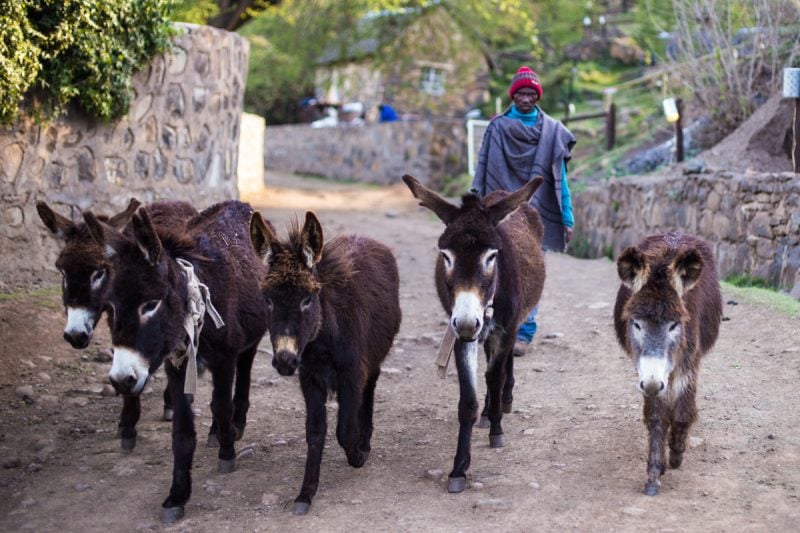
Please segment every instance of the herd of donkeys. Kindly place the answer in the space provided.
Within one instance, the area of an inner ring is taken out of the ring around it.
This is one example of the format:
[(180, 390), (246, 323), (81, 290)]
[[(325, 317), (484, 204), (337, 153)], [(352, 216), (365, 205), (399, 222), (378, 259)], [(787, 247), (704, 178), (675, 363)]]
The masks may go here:
[[(36, 207), (45, 226), (63, 245), (55, 265), (63, 277), (63, 300), (67, 318), (64, 337), (74, 348), (86, 348), (102, 312), (106, 312), (113, 350), (109, 381), (124, 400), (118, 428), (122, 449), (135, 448), (141, 395), (149, 377), (163, 364), (168, 381), (164, 396), (164, 418), (172, 421), (173, 472), (169, 494), (162, 504), (161, 520), (170, 524), (182, 518), (191, 493), (191, 469), (196, 443), (192, 406), (198, 372), (210, 371), (213, 386), (208, 446), (219, 447), (219, 472), (235, 470), (235, 443), (245, 432), (252, 364), (261, 339), (268, 330), (273, 350), (272, 366), (283, 376), (297, 372), (306, 407), (307, 456), (301, 490), (295, 501), (294, 514), (307, 514), (318, 485), (327, 424), (325, 403), (331, 391), (339, 403), (336, 435), (351, 467), (361, 467), (370, 455), (375, 385), (401, 323), (398, 268), (390, 248), (370, 238), (350, 234), (324, 241), (321, 223), (311, 211), (290, 226), (287, 239), (281, 240), (272, 224), (246, 202), (224, 201), (200, 212), (184, 201), (158, 201), (145, 206), (133, 198), (124, 212), (108, 217), (85, 211), (81, 222), (71, 221), (40, 201)], [(514, 384), (512, 351), (518, 327), (539, 300), (545, 282), (541, 218), (528, 202), (543, 180), (538, 177), (516, 192), (497, 191), (483, 198), (467, 193), (456, 206), (410, 176), (402, 177), (414, 197), (444, 223), (434, 274), (438, 295), (450, 322), (444, 351), (454, 356), (459, 382), (457, 449), (446, 489), (451, 493), (465, 491), (473, 427), (488, 427), (490, 447), (503, 447), (502, 414), (511, 412)], [(650, 236), (622, 251), (616, 262), (621, 283), (614, 309), (614, 325), (619, 342), (633, 360), (644, 399), (644, 420), (649, 433), (646, 494), (657, 495), (667, 460), (673, 469), (681, 465), (689, 428), (696, 419), (697, 374), (701, 357), (711, 348), (718, 336), (722, 307), (714, 257), (707, 243), (692, 235), (670, 233)], [(486, 353), (486, 395), (479, 415), (477, 375), (479, 343)]]

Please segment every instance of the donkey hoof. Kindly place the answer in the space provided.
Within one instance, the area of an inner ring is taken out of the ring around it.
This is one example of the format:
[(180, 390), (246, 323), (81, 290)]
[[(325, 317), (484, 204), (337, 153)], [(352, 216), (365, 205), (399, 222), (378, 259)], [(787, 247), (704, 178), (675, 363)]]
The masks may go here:
[(305, 515), (308, 513), (310, 506), (310, 502), (295, 502), (295, 505), (293, 514), (298, 516)]
[(235, 441), (238, 441), (242, 439), (245, 429), (245, 427), (234, 426), (235, 436)]
[(503, 402), (502, 405), (502, 411), (504, 414), (508, 414), (512, 412), (512, 402)]
[(644, 494), (650, 496), (654, 496), (658, 495), (659, 491), (659, 487), (660, 483), (657, 481), (648, 481), (645, 485)]
[(481, 415), (479, 420), (476, 425), (476, 427), (481, 428), (489, 428), (491, 425), (490, 421), (488, 417), (489, 416)]
[(136, 436), (128, 438), (121, 438), (120, 442), (121, 444), (121, 448), (123, 452), (131, 452), (135, 448), (136, 442)]
[(164, 421), (172, 421), (174, 416), (174, 410), (170, 408), (164, 408), (163, 413), (163, 417), (162, 417)]
[(178, 506), (176, 507), (168, 507), (162, 508), (160, 516), (162, 523), (167, 524), (173, 524), (180, 520), (184, 517), (185, 513), (183, 506)]
[(231, 459), (220, 459), (218, 466), (218, 472), (221, 474), (229, 474), (235, 470), (235, 458)]
[(499, 434), (497, 435), (490, 435), (489, 439), (491, 448), (501, 448), (505, 446), (504, 434)]
[(447, 489), (449, 493), (458, 493), (463, 492), (466, 488), (466, 477), (449, 477), (448, 480), (448, 484)]
[(676, 469), (680, 467), (682, 463), (683, 457), (683, 453), (679, 453), (671, 451), (669, 458), (669, 462), (670, 468)]
[(210, 433), (208, 436), (207, 443), (207, 447), (210, 448), (218, 448), (220, 445), (217, 435), (214, 433)]
[(369, 456), (369, 452), (358, 451), (354, 453), (347, 455), (348, 462), (351, 466), (355, 468), (359, 468), (363, 466), (366, 462)]

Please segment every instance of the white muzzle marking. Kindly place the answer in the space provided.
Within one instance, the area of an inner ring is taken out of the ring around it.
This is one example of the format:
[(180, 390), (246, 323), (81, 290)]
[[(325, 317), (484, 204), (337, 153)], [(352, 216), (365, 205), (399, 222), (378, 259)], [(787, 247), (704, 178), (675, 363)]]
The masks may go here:
[(111, 369), (109, 373), (109, 378), (116, 383), (124, 383), (128, 378), (133, 377), (136, 381), (134, 386), (128, 392), (131, 394), (138, 394), (142, 391), (149, 376), (149, 365), (139, 352), (125, 347), (119, 347), (113, 346), (113, 360)]
[(296, 337), (290, 336), (282, 336), (276, 336), (273, 342), (273, 349), (275, 354), (288, 352), (289, 353), (295, 355), (297, 354), (297, 342)]
[(67, 307), (67, 323), (65, 327), (64, 333), (70, 336), (72, 336), (84, 333), (91, 336), (93, 331), (94, 316), (92, 312), (84, 308)]
[(638, 359), (637, 370), (639, 379), (637, 386), (642, 393), (652, 396), (656, 395), (660, 396), (666, 393), (666, 387), (671, 369), (668, 364), (668, 360), (666, 356), (657, 357), (651, 356), (643, 356)]
[(451, 316), (451, 325), (456, 333), (463, 339), (468, 338), (474, 340), (480, 332), (483, 325), (484, 311), (480, 295), (473, 291), (461, 291), (456, 293), (453, 309)]

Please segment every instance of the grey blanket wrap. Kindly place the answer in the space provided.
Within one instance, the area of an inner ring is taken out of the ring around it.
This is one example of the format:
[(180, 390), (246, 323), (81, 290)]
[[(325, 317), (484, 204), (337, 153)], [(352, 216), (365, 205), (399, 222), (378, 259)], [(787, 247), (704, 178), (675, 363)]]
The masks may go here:
[(475, 176), (471, 188), (481, 197), (497, 189), (515, 191), (536, 176), (542, 176), (545, 180), (543, 185), (539, 187), (530, 203), (542, 216), (545, 229), (543, 243), (544, 250), (564, 251), (566, 247), (563, 228), (561, 201), (561, 165), (571, 159), (571, 151), (576, 142), (574, 135), (559, 121), (552, 118), (539, 109), (540, 118), (534, 126), (529, 126), (518, 120), (502, 115), (493, 118), (484, 134), (478, 157)]

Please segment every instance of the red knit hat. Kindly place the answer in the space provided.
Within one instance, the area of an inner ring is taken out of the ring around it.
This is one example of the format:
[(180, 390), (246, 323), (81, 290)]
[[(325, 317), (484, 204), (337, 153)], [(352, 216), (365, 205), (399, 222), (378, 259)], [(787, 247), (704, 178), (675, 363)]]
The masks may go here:
[(539, 100), (542, 98), (543, 90), (538, 75), (533, 70), (526, 66), (521, 66), (513, 78), (509, 90), (509, 96), (513, 98), (514, 93), (521, 88), (528, 87), (537, 91)]

